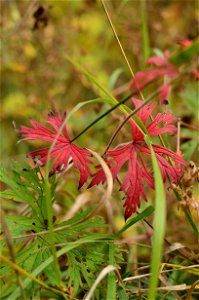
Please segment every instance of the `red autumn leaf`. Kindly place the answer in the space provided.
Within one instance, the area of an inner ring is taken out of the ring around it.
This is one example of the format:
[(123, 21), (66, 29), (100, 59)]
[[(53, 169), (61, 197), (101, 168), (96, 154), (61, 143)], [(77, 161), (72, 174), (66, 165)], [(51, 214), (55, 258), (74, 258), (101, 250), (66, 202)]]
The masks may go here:
[[(50, 128), (45, 127), (35, 120), (29, 120), (32, 127), (21, 126), (18, 132), (22, 135), (22, 140), (39, 140), (44, 141), (50, 143), (50, 146), (45, 148), (31, 152), (28, 156), (29, 156), (34, 160), (37, 165), (46, 166), (49, 150), (50, 150), (50, 155), (49, 159), (54, 161), (51, 173), (52, 174), (61, 172), (67, 168), (70, 159), (71, 157), (74, 165), (80, 172), (79, 188), (85, 183), (87, 179), (90, 174), (90, 169), (88, 165), (92, 162), (87, 158), (93, 155), (87, 150), (81, 148), (70, 142), (70, 137), (66, 125), (64, 125), (63, 129), (57, 138), (58, 131), (65, 121), (66, 115), (62, 117), (57, 113), (50, 113), (48, 119), (46, 123), (50, 125)], [(54, 143), (52, 150), (51, 151), (49, 147)]]
[[(144, 140), (144, 136), (135, 123), (132, 118), (130, 121), (132, 132), (132, 141), (127, 143), (124, 145), (120, 145), (113, 150), (109, 150), (104, 157), (112, 173), (113, 179), (115, 179), (118, 173), (126, 162), (128, 165), (128, 170), (120, 188), (125, 194), (125, 219), (129, 218), (136, 210), (140, 205), (140, 198), (147, 199), (144, 189), (144, 181), (152, 188), (154, 188), (154, 178), (149, 168), (145, 163), (143, 155), (151, 156), (150, 151)], [(172, 182), (177, 182), (182, 174), (181, 166), (186, 164), (182, 158), (172, 151), (162, 146), (152, 144), (164, 182), (168, 176)], [(147, 125), (148, 118), (155, 106), (152, 104), (143, 107), (137, 114), (137, 115), (145, 125), (150, 136), (152, 137), (164, 133), (172, 133), (176, 131), (176, 127), (170, 124), (177, 118), (172, 116), (171, 110), (164, 114), (158, 113), (152, 122)], [(103, 170), (98, 165), (98, 171), (93, 174), (93, 178), (89, 186), (89, 187), (106, 181), (106, 177)], [(141, 106), (141, 101), (136, 99), (132, 99), (136, 107)], [(167, 158), (170, 158), (174, 164), (171, 164)]]
[(147, 61), (147, 65), (156, 65), (153, 68), (142, 71), (137, 72), (134, 77), (132, 82), (131, 87), (133, 90), (140, 91), (146, 86), (156, 80), (162, 77), (167, 76), (170, 78), (175, 78), (179, 75), (178, 69), (174, 65), (170, 63), (168, 59), (170, 54), (167, 52), (165, 52), (164, 55), (160, 56), (154, 56), (150, 57)]
[(170, 84), (167, 83), (165, 84), (161, 87), (161, 90), (159, 94), (159, 100), (163, 103), (165, 99), (167, 99), (170, 92)]
[(189, 47), (192, 43), (192, 41), (187, 39), (182, 40), (178, 41), (178, 44), (182, 46), (183, 47)]
[(157, 55), (149, 57), (146, 62), (147, 65), (153, 65), (153, 64), (158, 67), (164, 67), (170, 65), (169, 61), (168, 63), (168, 59), (170, 55), (171, 54), (167, 51), (163, 54), (165, 55), (161, 55), (157, 56)]

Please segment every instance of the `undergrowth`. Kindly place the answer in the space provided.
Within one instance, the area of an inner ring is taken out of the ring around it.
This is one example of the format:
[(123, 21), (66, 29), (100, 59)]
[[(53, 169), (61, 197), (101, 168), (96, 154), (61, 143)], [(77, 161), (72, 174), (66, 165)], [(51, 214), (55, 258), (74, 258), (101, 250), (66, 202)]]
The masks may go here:
[[(123, 69), (115, 69), (105, 87), (99, 76), (74, 57), (64, 53), (64, 57), (80, 75), (84, 84), (95, 93), (96, 98), (80, 101), (65, 113), (58, 113), (53, 106), (45, 124), (34, 117), (25, 121), (27, 125), (17, 124), (16, 130), (19, 135), (19, 141), (28, 144), (30, 140), (40, 140), (32, 143), (25, 160), (10, 159), (9, 163), (2, 162), (0, 172), (2, 205), (1, 210), (1, 266), (0, 271), (1, 299), (86, 299), (128, 300), (135, 299), (177, 299), (196, 300), (198, 296), (199, 259), (197, 250), (199, 206), (197, 196), (198, 169), (196, 165), (197, 139), (198, 130), (194, 106), (198, 99), (196, 82), (198, 75), (196, 64), (196, 56), (199, 46), (198, 39), (181, 41), (179, 47), (172, 52), (150, 49), (147, 16), (147, 1), (141, 1), (140, 9), (142, 26), (141, 30), (144, 62), (141, 71), (134, 72), (129, 62), (109, 13), (110, 2), (101, 1), (104, 14), (119, 46), (132, 78), (131, 84), (120, 93), (118, 97), (113, 93)], [(49, 8), (42, 4), (34, 4), (34, 30), (43, 30), (48, 24)], [(192, 112), (193, 122), (187, 122), (183, 118), (183, 112), (176, 117), (175, 102), (169, 100), (183, 82), (183, 88), (180, 100), (186, 108)], [(184, 232), (178, 232), (179, 238), (175, 240), (177, 230), (187, 232), (186, 237), (191, 240), (183, 240)], [(125, 1), (117, 8), (122, 10)], [(45, 148), (39, 149), (44, 144)]]

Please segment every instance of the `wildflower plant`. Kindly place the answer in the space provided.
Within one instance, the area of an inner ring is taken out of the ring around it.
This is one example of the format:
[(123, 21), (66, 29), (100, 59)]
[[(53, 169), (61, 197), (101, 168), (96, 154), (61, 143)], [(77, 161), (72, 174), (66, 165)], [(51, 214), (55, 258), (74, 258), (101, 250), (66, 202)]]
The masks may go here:
[[(198, 170), (193, 162), (187, 163), (184, 152), (180, 148), (179, 141), (181, 125), (187, 125), (176, 116), (168, 100), (174, 86), (181, 76), (195, 76), (196, 72), (194, 64), (185, 71), (187, 62), (191, 63), (198, 47), (198, 40), (192, 42), (185, 40), (180, 43), (180, 50), (176, 52), (153, 53), (146, 61), (147, 68), (134, 73), (123, 100), (118, 100), (111, 88), (121, 73), (119, 69), (113, 74), (107, 89), (85, 68), (70, 58), (68, 59), (87, 81), (97, 94), (98, 98), (78, 103), (69, 113), (50, 112), (47, 117), (40, 122), (35, 117), (28, 119), (26, 125), (19, 121), (18, 131), (20, 144), (31, 145), (31, 150), (27, 152), (27, 160), (23, 162), (15, 161), (7, 168), (2, 164), (0, 174), (2, 185), (1, 197), (10, 204), (10, 208), (2, 207), (1, 224), (2, 235), (1, 242), (1, 299), (88, 299), (142, 299), (170, 299), (180, 299), (181, 295), (190, 299), (198, 284), (197, 280), (198, 270), (196, 265), (198, 258), (194, 251), (181, 244), (172, 244), (167, 237), (167, 219), (169, 212), (169, 196), (175, 204), (183, 202), (183, 215), (195, 238), (199, 236), (195, 220), (198, 207), (193, 195), (194, 184), (198, 179)], [(114, 114), (122, 116), (120, 126), (111, 121), (110, 129), (104, 125), (104, 131), (113, 130), (112, 137), (97, 149), (98, 142), (99, 122), (114, 118)], [(100, 104), (96, 109), (98, 115), (94, 120), (86, 121), (86, 126), (78, 133), (70, 115), (81, 124), (82, 113), (78, 114), (86, 106), (92, 109), (91, 105)], [(150, 258), (143, 269), (139, 261), (134, 264), (134, 244), (139, 244), (143, 239), (149, 249)], [(48, 21), (48, 13), (42, 5), (36, 10), (37, 24), (35, 30), (39, 30), (40, 22), (47, 27)], [(88, 132), (91, 127), (94, 131), (92, 145)], [(173, 141), (177, 140), (177, 151), (170, 144), (171, 136)], [(121, 133), (125, 127), (125, 138)], [(103, 2), (104, 12), (108, 13)], [(180, 270), (186, 272), (181, 276)], [(138, 224), (142, 224), (137, 231)], [(193, 300), (197, 299), (194, 293)]]
[[(114, 180), (116, 178), (118, 173), (125, 163), (128, 162), (128, 171), (122, 184), (119, 190), (124, 191), (126, 198), (124, 205), (126, 207), (125, 214), (125, 219), (129, 218), (140, 206), (140, 198), (147, 199), (144, 189), (144, 181), (152, 188), (154, 188), (154, 179), (150, 171), (147, 167), (144, 157), (144, 155), (150, 156), (151, 154), (150, 150), (145, 142), (143, 133), (140, 130), (138, 126), (133, 119), (130, 119), (132, 142), (127, 143), (124, 145), (119, 145), (113, 150), (107, 151), (104, 157), (111, 170), (113, 178)], [(164, 182), (167, 176), (169, 177), (170, 181), (174, 183), (178, 181), (182, 174), (182, 166), (186, 164), (184, 160), (178, 155), (163, 146), (152, 144), (153, 149), (156, 156), (163, 180)], [(149, 136), (152, 137), (164, 133), (171, 133), (176, 131), (176, 127), (170, 124), (175, 120), (170, 110), (166, 113), (158, 113), (154, 119), (146, 126), (147, 121), (153, 110), (155, 105), (151, 104), (145, 106), (137, 113), (137, 117), (141, 120), (146, 127)], [(93, 178), (90, 184), (90, 187), (97, 184), (105, 182), (106, 178), (102, 169), (93, 174)], [(141, 101), (133, 99), (136, 108), (141, 105)], [(172, 163), (167, 160), (172, 159), (175, 165), (170, 164)]]

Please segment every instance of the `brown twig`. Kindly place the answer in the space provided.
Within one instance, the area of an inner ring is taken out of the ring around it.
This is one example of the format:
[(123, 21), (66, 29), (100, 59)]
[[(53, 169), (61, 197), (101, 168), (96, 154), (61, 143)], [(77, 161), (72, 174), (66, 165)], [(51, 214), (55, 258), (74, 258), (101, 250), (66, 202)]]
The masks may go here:
[(180, 122), (182, 126), (183, 124), (183, 126), (193, 130), (199, 132), (199, 128), (193, 125), (191, 125), (181, 120)]

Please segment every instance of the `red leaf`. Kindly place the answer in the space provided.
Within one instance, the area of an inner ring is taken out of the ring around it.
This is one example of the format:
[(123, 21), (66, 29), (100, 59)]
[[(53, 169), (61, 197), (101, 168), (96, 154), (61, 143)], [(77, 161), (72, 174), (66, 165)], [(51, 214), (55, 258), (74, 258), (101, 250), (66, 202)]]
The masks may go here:
[[(87, 150), (81, 148), (70, 142), (70, 139), (66, 125), (64, 125), (62, 132), (56, 137), (59, 130), (65, 120), (66, 116), (65, 114), (62, 119), (58, 113), (50, 113), (48, 120), (45, 122), (50, 125), (52, 129), (46, 127), (34, 120), (30, 120), (32, 127), (21, 126), (19, 130), (23, 140), (39, 140), (49, 142), (50, 144), (55, 143), (54, 147), (51, 150), (49, 159), (54, 161), (52, 169), (51, 174), (63, 172), (67, 168), (70, 158), (72, 158), (74, 166), (78, 169), (80, 173), (79, 188), (85, 183), (87, 179), (90, 174), (90, 169), (88, 165), (92, 162), (87, 158), (93, 155)], [(28, 154), (35, 161), (37, 165), (45, 166), (47, 161), (48, 155), (50, 149), (50, 145), (49, 147), (34, 151)]]
[[(129, 218), (137, 209), (140, 205), (140, 199), (142, 198), (146, 201), (146, 195), (144, 191), (144, 183), (146, 183), (152, 188), (154, 188), (154, 181), (153, 174), (144, 161), (144, 155), (151, 156), (150, 150), (145, 142), (143, 134), (140, 131), (135, 122), (131, 118), (130, 122), (132, 130), (132, 141), (123, 145), (119, 145), (116, 149), (107, 151), (105, 158), (110, 169), (114, 180), (121, 169), (127, 162), (127, 172), (119, 190), (125, 192), (125, 219)], [(182, 158), (172, 151), (162, 146), (157, 145), (153, 145), (153, 147), (161, 172), (164, 182), (168, 176), (172, 182), (177, 182), (182, 174), (182, 168), (186, 163)], [(158, 113), (154, 119), (147, 125), (150, 113), (151, 113), (156, 105), (152, 104), (143, 107), (137, 114), (137, 115), (145, 125), (150, 136), (155, 136), (162, 133), (169, 132), (175, 132), (176, 128), (175, 126), (170, 124), (177, 118), (172, 116), (172, 112), (168, 111), (166, 114)], [(98, 170), (92, 175), (93, 177), (89, 187), (106, 181), (106, 177), (102, 169), (98, 165)], [(142, 102), (137, 99), (132, 99), (136, 107), (140, 106)], [(171, 164), (168, 158), (173, 161), (174, 164)]]
[(167, 99), (170, 92), (170, 85), (168, 83), (164, 84), (161, 88), (161, 90), (159, 94), (159, 100), (163, 103), (164, 100)]
[(178, 44), (182, 46), (183, 47), (189, 47), (192, 43), (193, 42), (187, 39), (185, 39), (183, 40), (178, 41)]
[(170, 54), (166, 52), (165, 52), (163, 56), (153, 56), (148, 59), (147, 62), (148, 65), (155, 65), (156, 67), (142, 71), (137, 72), (134, 77), (131, 86), (132, 89), (137, 91), (141, 91), (144, 87), (148, 85), (157, 79), (158, 79), (164, 76), (168, 76), (169, 78), (173, 78), (177, 77), (179, 73), (178, 70), (175, 65), (171, 64), (168, 59), (168, 58)]

